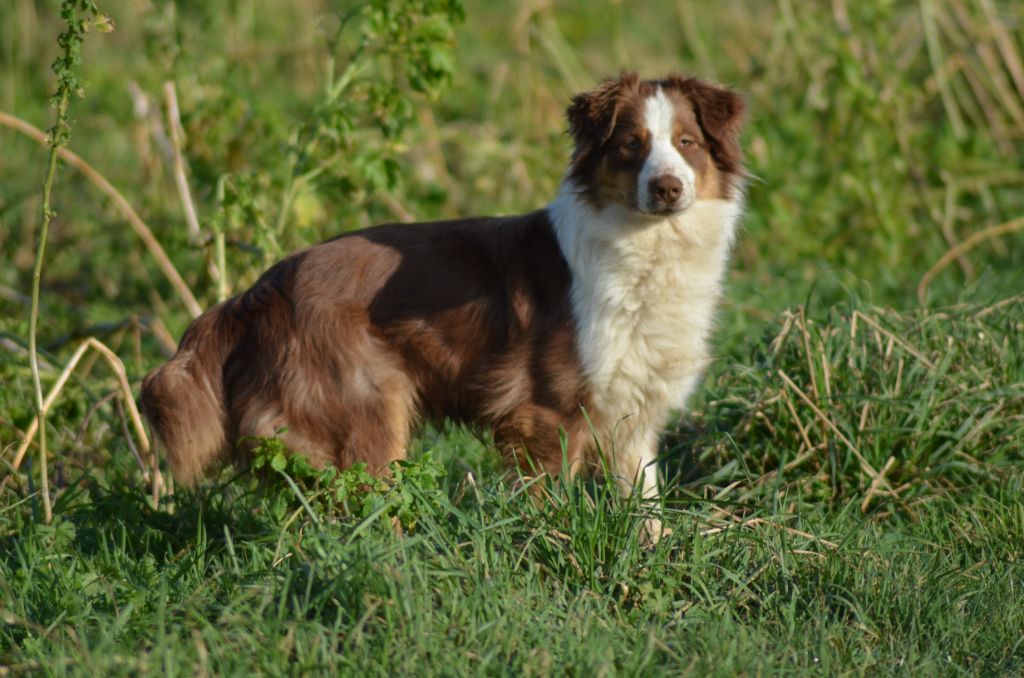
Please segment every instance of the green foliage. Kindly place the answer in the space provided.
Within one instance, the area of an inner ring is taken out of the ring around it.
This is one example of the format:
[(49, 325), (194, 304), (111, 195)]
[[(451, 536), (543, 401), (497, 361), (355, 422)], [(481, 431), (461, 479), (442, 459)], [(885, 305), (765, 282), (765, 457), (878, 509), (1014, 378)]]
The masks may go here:
[[(412, 119), (415, 105), (409, 90), (435, 97), (450, 80), (454, 68), (450, 53), (453, 43), (451, 22), (462, 18), (461, 4), (454, 0), (404, 0), (400, 2), (376, 0), (333, 15), (336, 26), (327, 28), (327, 64), (322, 98), (312, 110), (312, 116), (290, 132), (287, 172), (275, 230), (279, 236), (285, 232), (294, 202), (305, 193), (316, 193), (319, 186), (334, 199), (351, 205), (351, 215), (359, 214), (365, 204), (363, 196), (394, 189), (399, 177), (395, 145)], [(338, 54), (345, 41), (354, 46), (344, 60), (337, 64)]]
[[(453, 25), (464, 17), (461, 3), (456, 0), (375, 0), (353, 4), (339, 3), (318, 19), (320, 35), (317, 48), (324, 62), (318, 97), (287, 127), (271, 115), (242, 124), (270, 137), (260, 143), (284, 149), (284, 162), (274, 159), (259, 167), (236, 170), (237, 158), (252, 143), (239, 134), (238, 126), (248, 115), (247, 92), (227, 92), (194, 102), (198, 114), (185, 122), (203, 141), (205, 161), (197, 174), (207, 193), (216, 197), (214, 230), (236, 243), (255, 245), (261, 257), (242, 264), (248, 277), (289, 249), (330, 235), (319, 217), (328, 201), (335, 206), (331, 228), (353, 228), (377, 193), (393, 191), (401, 180), (398, 158), (404, 133), (412, 122), (421, 96), (433, 101), (450, 82), (453, 71)], [(227, 144), (221, 150), (213, 146), (220, 135)]]
[[(986, 188), (999, 206), (994, 212), (979, 207), (976, 181), (1003, 167), (1021, 152), (1006, 147), (996, 126), (978, 126), (968, 137), (952, 126), (934, 89), (922, 86), (936, 66), (919, 46), (924, 32), (918, 5), (873, 2), (849, 4), (837, 30), (821, 30), (834, 22), (832, 9), (823, 4), (789, 8), (772, 27), (772, 38), (793, 48), (772, 55), (765, 66), (774, 76), (754, 84), (754, 134), (763, 152), (754, 151), (754, 173), (766, 183), (753, 189), (750, 229), (768, 229), (778, 238), (776, 252), (781, 264), (805, 267), (819, 260), (824, 243), (829, 265), (868, 279), (875, 288), (898, 284), (905, 270), (926, 267), (948, 245), (942, 241), (941, 222), (954, 218), (942, 201), (947, 200), (979, 219), (1009, 217), (1024, 209), (1019, 189), (994, 184)], [(776, 96), (780, 85), (800, 97), (789, 99), (786, 106), (761, 107), (766, 98)], [(962, 31), (986, 30), (965, 20)], [(972, 228), (970, 218), (962, 218), (964, 228)], [(782, 68), (782, 59), (789, 60), (792, 67)], [(912, 52), (908, 39), (918, 46)]]
[[(858, 307), (831, 310), (827, 318), (809, 318), (801, 312), (789, 314), (762, 341), (748, 344), (743, 353), (733, 355), (708, 392), (709, 402), (679, 436), (683, 451), (699, 450), (699, 460), (685, 454), (680, 463), (694, 488), (765, 478), (749, 487), (750, 498), (798, 487), (805, 500), (880, 502), (885, 510), (903, 510), (938, 492), (995, 482), (1019, 473), (1024, 463), (1024, 323), (1024, 306), (1019, 298), (995, 307), (965, 305), (940, 312), (896, 313)], [(710, 477), (692, 477), (702, 469), (714, 469)], [(741, 452), (750, 447), (760, 450), (755, 458)]]
[(108, 16), (101, 14), (96, 4), (88, 0), (63, 0), (59, 14), (67, 27), (58, 37), (57, 42), (63, 52), (52, 64), (51, 69), (56, 76), (57, 86), (51, 101), (58, 111), (56, 122), (50, 131), (51, 145), (55, 147), (66, 146), (70, 138), (70, 125), (67, 115), (68, 102), (72, 96), (84, 97), (84, 85), (78, 73), (78, 68), (81, 63), (81, 47), (85, 37), (93, 28), (104, 34), (113, 30), (113, 22)]
[[(265, 495), (234, 483), (208, 493), (178, 493), (175, 515), (150, 509), (131, 487), (92, 477), (88, 486), (68, 492), (53, 527), (42, 526), (14, 504), (0, 515), (0, 664), (15, 671), (60, 666), (91, 675), (152, 672), (231, 675), (251, 672), (545, 674), (579, 671), (661, 675), (759, 673), (860, 675), (865, 672), (1012, 674), (1024, 667), (1018, 635), (1023, 613), (1018, 546), (1024, 536), (1024, 508), (1018, 478), (917, 504), (914, 516), (864, 519), (856, 503), (801, 502), (796, 512), (781, 502), (761, 502), (741, 520), (721, 520), (721, 509), (736, 508), (725, 499), (668, 515), (676, 533), (654, 551), (636, 547), (634, 507), (607, 501), (537, 504), (497, 482), (474, 488), (449, 478), (439, 513), (424, 512), (412, 536), (352, 520), (314, 521), (301, 507), (283, 521), (270, 514)], [(574, 497), (592, 494), (578, 482), (565, 490)]]
[(377, 519), (383, 525), (396, 525), (407, 531), (415, 531), (421, 512), (436, 513), (441, 503), (442, 493), (439, 481), (446, 473), (428, 451), (412, 461), (397, 461), (390, 464), (386, 479), (370, 474), (365, 463), (357, 463), (342, 471), (332, 466), (321, 469), (314, 468), (305, 457), (288, 450), (280, 437), (261, 438), (253, 449), (251, 467), (255, 471), (266, 470), (270, 477), (264, 489), (271, 512), (278, 520), (302, 506), (314, 520), (336, 520), (357, 519), (365, 522)]

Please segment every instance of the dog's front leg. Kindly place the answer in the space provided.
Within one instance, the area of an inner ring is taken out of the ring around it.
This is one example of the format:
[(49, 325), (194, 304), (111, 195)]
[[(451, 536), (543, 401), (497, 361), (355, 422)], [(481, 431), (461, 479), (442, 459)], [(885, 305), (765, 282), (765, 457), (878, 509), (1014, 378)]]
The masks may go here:
[[(638, 490), (644, 503), (657, 502), (660, 497), (656, 459), (657, 447), (657, 431), (634, 431), (613, 452), (611, 462), (615, 480), (621, 496), (630, 497)], [(654, 546), (663, 537), (671, 533), (671, 529), (664, 527), (659, 517), (653, 516), (646, 520), (640, 537), (641, 541)], [(660, 512), (660, 505), (653, 510)]]

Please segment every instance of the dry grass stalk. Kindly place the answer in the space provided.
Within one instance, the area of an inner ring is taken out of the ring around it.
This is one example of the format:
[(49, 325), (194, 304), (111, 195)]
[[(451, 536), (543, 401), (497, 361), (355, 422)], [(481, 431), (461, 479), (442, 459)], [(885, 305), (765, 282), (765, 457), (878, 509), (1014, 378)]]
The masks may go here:
[(821, 398), (815, 366), (810, 344), (810, 333), (807, 327), (808, 322), (803, 308), (801, 307), (798, 312), (796, 324), (800, 331), (805, 355), (807, 362), (808, 373), (816, 402), (820, 402)]
[[(199, 244), (202, 240), (202, 234), (197, 213), (187, 178), (187, 163), (183, 155), (184, 133), (180, 119), (180, 113), (174, 81), (166, 81), (164, 87), (165, 97), (167, 104), (168, 127), (170, 131), (172, 170), (185, 217), (188, 231), (189, 241), (193, 244)], [(217, 254), (207, 259), (207, 268), (212, 280), (216, 282), (220, 291), (219, 300), (222, 301), (227, 297), (226, 282), (223, 278), (224, 272), (223, 258), (220, 254), (223, 246), (223, 235), (218, 233), (217, 244)]]
[(724, 524), (718, 524), (700, 531), (702, 536), (709, 536), (737, 528), (749, 528), (763, 525), (784, 531), (789, 534), (814, 541), (834, 550), (839, 548), (838, 544), (799, 529), (790, 527), (779, 522), (773, 521), (758, 517), (746, 519), (728, 512), (723, 512), (722, 517), (727, 517), (731, 521)]
[(784, 401), (788, 410), (793, 418), (794, 423), (798, 430), (806, 450), (810, 451), (814, 450), (814, 446), (811, 442), (807, 430), (797, 412), (788, 391), (783, 390), (784, 397)]
[(1024, 230), (1024, 216), (1011, 220), (1007, 222), (989, 227), (975, 233), (957, 246), (946, 252), (922, 277), (917, 289), (918, 301), (923, 304), (926, 300), (928, 287), (934, 279), (940, 273), (953, 261), (970, 250), (984, 242), (1019, 231)]
[(783, 379), (784, 383), (798, 395), (815, 413), (823, 424), (829, 428), (848, 448), (858, 461), (863, 472), (874, 479), (878, 474), (862, 455), (859, 450), (806, 394), (780, 369), (776, 373)]
[(991, 31), (1006, 68), (1009, 73), (1016, 87), (1018, 97), (1024, 100), (1024, 66), (1020, 55), (1015, 47), (1013, 39), (1007, 31), (1005, 22), (1000, 19), (991, 0), (978, 0), (985, 15), (988, 27)]
[(1024, 305), (1024, 294), (1018, 294), (990, 305), (975, 313), (973, 317), (976, 319), (982, 318), (1007, 306), (1018, 304)]
[[(151, 486), (152, 495), (155, 503), (159, 501), (163, 488), (163, 483), (155, 451), (150, 444), (131, 390), (123, 364), (119, 357), (104, 344), (90, 337), (78, 347), (52, 387), (44, 400), (41, 416), (45, 416), (66, 384), (72, 373), (89, 349), (95, 351), (108, 363), (118, 382), (123, 403), (132, 423), (138, 443), (140, 457), (149, 456), (150, 471), (144, 471), (144, 477)], [(38, 415), (29, 425), (11, 463), (11, 473), (17, 471), (41, 423)]]
[(176, 185), (186, 220), (190, 243), (197, 244), (201, 239), (201, 231), (196, 210), (186, 175), (186, 165), (182, 152), (184, 134), (180, 120), (180, 114), (174, 81), (167, 81), (164, 85), (164, 90), (167, 106), (168, 128), (170, 132), (172, 153), (172, 166)]
[(941, 99), (955, 137), (959, 142), (967, 138), (967, 128), (951, 90), (950, 83), (951, 78), (947, 75), (935, 20), (936, 10), (931, 0), (922, 0), (921, 5), (922, 22), (926, 39), (927, 51)]
[[(111, 200), (143, 242), (193, 318), (202, 314), (202, 308), (151, 231), (127, 201), (108, 180), (74, 152), (62, 147), (58, 152), (60, 158), (78, 170)], [(15, 130), (33, 139), (42, 145), (47, 145), (47, 137), (42, 131), (25, 121), (4, 112), (0, 112), (0, 124)]]
[[(910, 343), (886, 329), (875, 320), (855, 309), (854, 315), (858, 316), (878, 332), (888, 337), (891, 342), (899, 345), (919, 361), (928, 367), (933, 370), (937, 369), (935, 364), (929, 360), (919, 351), (910, 344)], [(887, 349), (887, 358), (889, 352)]]
[(895, 462), (895, 457), (890, 456), (877, 476), (872, 481), (861, 504), (860, 508), (862, 513), (866, 513), (874, 495), (878, 493), (880, 484), (885, 481), (885, 475), (890, 469)]
[(159, 316), (154, 316), (148, 323), (148, 328), (151, 334), (158, 342), (161, 352), (165, 358), (169, 358), (173, 356), (177, 349), (177, 342), (164, 323)]

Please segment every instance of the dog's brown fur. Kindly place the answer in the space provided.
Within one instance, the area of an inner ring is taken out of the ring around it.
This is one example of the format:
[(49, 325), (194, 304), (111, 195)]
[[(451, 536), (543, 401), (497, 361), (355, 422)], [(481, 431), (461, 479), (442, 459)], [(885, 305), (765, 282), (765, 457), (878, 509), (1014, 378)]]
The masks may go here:
[(220, 461), (235, 456), (234, 442), (248, 436), (272, 436), (284, 427), (284, 442), (321, 464), (328, 462), (344, 467), (361, 460), (378, 472), (393, 460), (404, 458), (409, 432), (416, 420), (449, 418), (492, 426), (497, 444), (512, 458), (526, 466), (525, 450), (539, 469), (556, 474), (563, 463), (557, 427), (564, 426), (570, 439), (569, 462), (579, 464), (588, 435), (581, 407), (587, 405), (568, 304), (569, 274), (544, 211), (516, 218), (383, 226), (349, 234), (292, 255), (267, 271), (250, 290), (211, 309), (190, 326), (174, 359), (145, 378), (142, 395), (145, 412), (165, 446), (176, 477), (187, 485)]

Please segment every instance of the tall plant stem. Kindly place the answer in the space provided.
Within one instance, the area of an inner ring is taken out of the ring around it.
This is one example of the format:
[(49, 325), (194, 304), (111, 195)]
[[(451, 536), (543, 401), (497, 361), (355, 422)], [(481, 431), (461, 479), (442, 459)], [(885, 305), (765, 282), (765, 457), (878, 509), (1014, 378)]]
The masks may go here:
[[(63, 0), (59, 14), (66, 24), (66, 30), (58, 37), (58, 43), (62, 48), (62, 55), (57, 58), (52, 67), (57, 80), (57, 90), (53, 100), (57, 109), (56, 120), (48, 138), (50, 149), (46, 174), (43, 186), (42, 223), (38, 236), (33, 274), (29, 330), (29, 354), (35, 394), (39, 441), (40, 487), (46, 524), (52, 522), (52, 509), (49, 490), (47, 459), (45, 407), (39, 370), (37, 347), (38, 323), (41, 281), (49, 226), (54, 215), (49, 205), (56, 172), (60, 147), (67, 144), (70, 134), (68, 111), (72, 94), (82, 94), (82, 86), (74, 70), (80, 61), (80, 49), (83, 37), (92, 27), (106, 33), (113, 29), (113, 24), (109, 17), (101, 15), (93, 0)], [(89, 19), (80, 18), (79, 13), (91, 15)]]
[[(50, 208), (50, 201), (53, 183), (56, 175), (59, 148), (57, 140), (53, 138), (51, 142), (46, 175), (43, 188), (42, 213), (42, 222), (37, 243), (35, 261), (33, 271), (29, 331), (29, 349), (31, 369), (35, 394), (36, 413), (40, 424), (38, 428), (38, 453), (40, 472), (40, 485), (44, 514), (44, 520), (48, 525), (52, 520), (52, 508), (49, 493), (45, 415), (44, 401), (38, 362), (37, 345), (38, 322), (41, 280), (49, 227), (53, 214)], [(62, 121), (66, 119), (70, 99), (64, 92), (58, 100), (57, 120)]]

